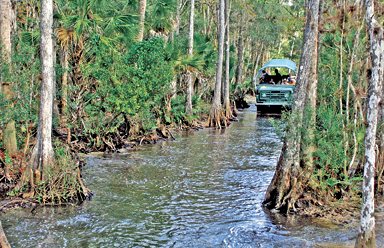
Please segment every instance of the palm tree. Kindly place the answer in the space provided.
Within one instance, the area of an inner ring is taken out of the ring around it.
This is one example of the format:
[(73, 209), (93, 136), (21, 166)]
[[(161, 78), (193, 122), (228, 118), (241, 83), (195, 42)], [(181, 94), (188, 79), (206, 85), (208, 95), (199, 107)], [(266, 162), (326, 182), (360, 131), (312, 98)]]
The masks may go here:
[[(188, 40), (186, 39), (181, 42), (171, 42), (167, 43), (166, 48), (166, 53), (172, 63), (173, 69), (179, 77), (179, 80), (176, 77), (174, 81), (173, 87), (176, 87), (176, 80), (177, 81), (188, 80), (186, 77), (186, 72), (189, 72), (192, 78), (199, 77), (207, 77), (209, 78), (212, 73), (210, 70), (213, 66), (210, 64), (215, 56), (215, 51), (212, 42), (204, 38), (198, 33), (195, 37), (194, 56), (190, 56), (184, 52), (188, 49)], [(169, 100), (174, 96), (177, 88), (173, 88), (171, 91), (170, 96), (167, 96), (168, 104), (170, 104)], [(200, 97), (209, 88), (200, 90)], [(170, 108), (170, 105), (167, 107)]]
[[(114, 52), (118, 52), (118, 49), (134, 42), (136, 32), (134, 25), (137, 21), (137, 17), (126, 12), (125, 5), (120, 13), (114, 9), (116, 7), (104, 2), (101, 7), (99, 0), (80, 0), (76, 2), (59, 1), (57, 4), (58, 8), (56, 18), (57, 18), (59, 27), (55, 29), (58, 41), (60, 44), (60, 62), (63, 69), (61, 84), (61, 103), (62, 101), (61, 117), (62, 125), (67, 123), (68, 87), (68, 74), (71, 73), (74, 80), (73, 85), (82, 85), (80, 66), (83, 62), (93, 60), (97, 52), (94, 46), (103, 46)], [(98, 37), (98, 44), (92, 41), (92, 37)], [(69, 72), (69, 64), (72, 64), (73, 70)], [(70, 141), (70, 133), (68, 133), (68, 141)]]
[(146, 22), (150, 28), (156, 32), (161, 34), (167, 37), (173, 30), (174, 22), (172, 17), (173, 13), (176, 8), (176, 2), (173, 0), (156, 0), (149, 3), (147, 7), (147, 11)]

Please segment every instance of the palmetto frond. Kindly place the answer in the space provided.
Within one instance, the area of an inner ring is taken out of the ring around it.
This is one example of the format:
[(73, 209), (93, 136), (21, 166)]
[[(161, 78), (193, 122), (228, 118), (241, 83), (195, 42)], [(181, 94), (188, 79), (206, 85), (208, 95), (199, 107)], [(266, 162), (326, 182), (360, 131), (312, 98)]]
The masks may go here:
[(25, 31), (21, 33), (23, 43), (24, 42), (33, 45), (38, 45), (40, 42), (40, 31)]
[(210, 46), (202, 39), (195, 39), (195, 47), (193, 56), (189, 56), (186, 51), (188, 47), (188, 41), (189, 40), (185, 39), (181, 42), (169, 43), (165, 46), (166, 53), (173, 66), (175, 70), (181, 72), (188, 68), (190, 69), (193, 68), (197, 70), (201, 73), (205, 70), (208, 58), (207, 56), (211, 56), (212, 55)]
[(117, 34), (130, 34), (130, 29), (134, 28), (134, 23), (135, 25), (138, 21), (138, 17), (137, 15), (133, 15), (125, 14), (126, 15), (114, 16), (108, 17), (104, 19), (102, 24), (101, 26), (103, 30), (103, 34), (106, 36), (114, 36)]
[(173, 24), (171, 17), (176, 7), (176, 1), (172, 0), (155, 0), (154, 2), (150, 4), (147, 11), (148, 13), (148, 18), (147, 22), (150, 24), (151, 28), (155, 30), (156, 31), (167, 32), (171, 30), (172, 30)]
[(60, 28), (56, 28), (55, 31), (55, 33), (60, 44), (62, 48), (68, 47), (68, 45), (74, 42), (75, 38), (75, 34), (73, 30), (72, 29)]

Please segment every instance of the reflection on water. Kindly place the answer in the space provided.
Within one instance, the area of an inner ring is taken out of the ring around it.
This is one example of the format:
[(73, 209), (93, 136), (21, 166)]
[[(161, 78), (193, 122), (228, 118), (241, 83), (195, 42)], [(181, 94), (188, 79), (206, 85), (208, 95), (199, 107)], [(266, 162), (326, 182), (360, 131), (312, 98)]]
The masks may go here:
[(274, 172), (274, 168), (281, 149), (281, 143), (267, 119), (255, 120), (254, 107), (240, 114), (240, 120), (225, 130), (204, 130), (181, 135), (174, 141), (164, 142), (125, 154), (115, 154), (107, 156), (91, 156), (86, 159), (88, 163), (84, 170), (86, 185), (96, 193), (93, 200), (80, 206), (60, 208), (44, 208), (31, 213), (27, 210), (14, 210), (2, 216), (4, 228), (10, 242), (15, 247), (193, 247), (326, 247), (332, 245), (343, 247), (353, 245), (357, 229), (325, 225), (310, 219), (283, 216), (265, 212), (261, 205), (266, 190)]

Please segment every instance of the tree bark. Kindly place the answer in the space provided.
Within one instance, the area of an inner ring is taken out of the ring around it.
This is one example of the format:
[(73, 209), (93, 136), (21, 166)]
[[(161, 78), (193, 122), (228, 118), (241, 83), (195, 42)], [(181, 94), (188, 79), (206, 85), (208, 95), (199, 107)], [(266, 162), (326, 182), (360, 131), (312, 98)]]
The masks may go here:
[(195, 0), (190, 0), (190, 14), (189, 31), (189, 39), (188, 54), (191, 55), (193, 54), (193, 50), (194, 40), (193, 41), (194, 33), (194, 16)]
[[(11, 17), (12, 9), (10, 0), (0, 0), (0, 33), (2, 49), (3, 56), (6, 62), (7, 60), (10, 68), (11, 58)], [(17, 154), (17, 147), (15, 121), (11, 121), (6, 124), (4, 131), (4, 135), (3, 142), (7, 152), (11, 155)], [(8, 100), (11, 100), (13, 97), (12, 84), (9, 82), (3, 82), (2, 78), (0, 78), (1, 87), (3, 92)], [(9, 112), (14, 107), (11, 103), (9, 106)]]
[(67, 47), (63, 47), (60, 51), (60, 62), (63, 69), (63, 73), (61, 77), (61, 92), (62, 90), (61, 99), (61, 123), (66, 125), (67, 121), (67, 116), (68, 106), (67, 102), (68, 96), (68, 71), (69, 67), (68, 60), (68, 51)]
[[(222, 118), (223, 116), (221, 102), (221, 83), (222, 79), (223, 59), (224, 42), (225, 28), (225, 22), (224, 13), (225, 5), (224, 0), (219, 0), (219, 23), (218, 46), (218, 55), (216, 73), (216, 77), (214, 95), (212, 106), (210, 110), (210, 114), (208, 120), (208, 125), (212, 127), (221, 127), (222, 123)], [(225, 126), (225, 120), (224, 123)]]
[(295, 37), (293, 37), (292, 44), (290, 52), (290, 59), (292, 59), (293, 52), (294, 48), (295, 41)]
[[(236, 75), (236, 83), (237, 85), (241, 85), (242, 83), (242, 78), (243, 60), (244, 48), (244, 44), (243, 31), (241, 26), (240, 28), (238, 42), (238, 57)], [(239, 24), (242, 25), (242, 24), (243, 23)]]
[(2, 51), (7, 61), (11, 62), (11, 56), (10, 58), (11, 52), (11, 1), (9, 0), (0, 0), (0, 28), (1, 40), (1, 44), (3, 47)]
[(230, 105), (229, 93), (230, 81), (230, 25), (229, 21), (230, 11), (229, 0), (225, 0), (225, 7), (226, 37), (225, 46), (226, 50), (225, 57), (225, 70), (224, 91), (224, 100), (223, 98), (224, 112), (224, 113), (227, 119), (228, 118), (232, 117), (232, 113)]
[(32, 185), (40, 181), (45, 181), (46, 176), (43, 170), (53, 163), (54, 155), (51, 138), (52, 125), (53, 95), (54, 84), (53, 71), (53, 46), (52, 39), (53, 31), (52, 27), (53, 23), (53, 0), (41, 0), (41, 17), (40, 28), (41, 32), (40, 37), (41, 65), (42, 80), (40, 94), (40, 107), (38, 127), (35, 148), (34, 146), (30, 160), (23, 174), (22, 178), (22, 182), (31, 182)]
[(192, 100), (192, 94), (193, 88), (192, 89), (193, 80), (193, 76), (191, 71), (187, 70), (184, 75), (184, 77), (186, 85), (186, 113), (190, 115), (193, 115)]
[(139, 11), (138, 13), (140, 17), (139, 28), (139, 32), (137, 40), (140, 42), (143, 40), (144, 30), (145, 15), (146, 9), (146, 0), (140, 0), (139, 3)]
[[(306, 97), (304, 109), (306, 118), (304, 125), (304, 130), (307, 130), (302, 134), (304, 140), (303, 145), (301, 163), (305, 164), (308, 170), (312, 172), (313, 164), (313, 158), (312, 154), (315, 149), (313, 142), (314, 136), (314, 132), (316, 120), (316, 103), (317, 99), (318, 77), (318, 59), (319, 50), (320, 32), (317, 32), (317, 38), (314, 42), (313, 53), (311, 64)], [(323, 0), (319, 0), (319, 7), (317, 25), (316, 29), (318, 30), (318, 26), (321, 21), (321, 14), (322, 4)]]
[(370, 53), (372, 64), (372, 71), (369, 83), (368, 99), (367, 118), (366, 117), (367, 126), (365, 138), (365, 160), (364, 167), (363, 190), (363, 195), (360, 224), (359, 232), (355, 247), (375, 247), (375, 229), (374, 206), (374, 183), (376, 156), (375, 150), (376, 142), (377, 123), (379, 114), (379, 104), (381, 100), (382, 91), (384, 60), (384, 39), (383, 28), (376, 20), (374, 14), (374, 0), (366, 0), (366, 19), (370, 41)]
[(361, 23), (357, 29), (354, 36), (353, 43), (353, 47), (349, 57), (349, 67), (347, 77), (348, 85), (347, 90), (346, 111), (347, 117), (346, 115), (347, 127), (349, 124), (349, 93), (351, 89), (355, 96), (354, 101), (355, 102), (354, 107), (355, 111), (354, 118), (353, 139), (354, 143), (353, 146), (354, 148), (352, 154), (352, 158), (349, 163), (347, 170), (348, 172), (348, 176), (351, 178), (352, 175), (354, 175), (355, 169), (351, 170), (354, 166), (358, 148), (357, 143), (356, 135), (357, 115), (358, 115), (357, 108), (361, 109), (361, 99), (356, 94), (353, 84), (352, 73), (355, 67), (356, 58), (356, 54), (358, 47), (360, 43), (360, 34), (362, 29), (364, 25), (364, 20), (362, 20), (363, 16), (362, 17), (361, 12), (362, 8), (361, 3), (358, 2), (354, 5), (357, 7), (357, 11), (355, 11), (354, 19)]
[(306, 24), (304, 29), (303, 44), (297, 83), (294, 92), (294, 98), (291, 117), (289, 122), (289, 126), (284, 144), (276, 169), (275, 174), (265, 196), (264, 205), (269, 208), (279, 209), (283, 212), (287, 212), (295, 208), (295, 203), (300, 195), (300, 184), (304, 179), (305, 173), (299, 173), (306, 167), (301, 168), (300, 164), (301, 160), (300, 154), (302, 143), (302, 138), (301, 131), (303, 124), (303, 114), (309, 81), (311, 80), (311, 74), (313, 71), (313, 64), (317, 55), (316, 51), (317, 47), (317, 43), (319, 10), (320, 4), (319, 0), (306, 0)]
[[(186, 88), (186, 113), (190, 115), (194, 114), (193, 113), (192, 104), (192, 98), (193, 84), (192, 86), (193, 81), (193, 77), (191, 72), (187, 70), (185, 74)], [(194, 14), (195, 0), (190, 0), (190, 12), (189, 33), (189, 39), (188, 54), (191, 58), (193, 56), (194, 34)]]
[(12, 39), (14, 39), (14, 37), (17, 37), (17, 31), (18, 33), (17, 24), (17, 9), (18, 1), (20, 0), (11, 0), (11, 38), (11, 42), (15, 42)]
[(257, 58), (255, 59), (255, 63), (253, 73), (253, 78), (256, 78), (258, 66), (260, 61), (260, 57), (262, 57), (262, 53), (264, 46), (263, 42), (260, 46), (259, 50), (258, 48), (259, 52), (257, 54)]
[(176, 35), (179, 35), (180, 29), (180, 12), (181, 0), (177, 0), (176, 3), (177, 7), (176, 5), (176, 19), (175, 17), (176, 21)]
[(207, 36), (210, 36), (212, 29), (212, 25), (214, 17), (214, 10), (212, 6), (212, 3), (209, 3), (207, 9), (207, 17), (209, 18), (209, 22), (207, 30)]
[(2, 226), (1, 220), (0, 222), (0, 247), (5, 248), (10, 248), (11, 246), (9, 244), (3, 229)]

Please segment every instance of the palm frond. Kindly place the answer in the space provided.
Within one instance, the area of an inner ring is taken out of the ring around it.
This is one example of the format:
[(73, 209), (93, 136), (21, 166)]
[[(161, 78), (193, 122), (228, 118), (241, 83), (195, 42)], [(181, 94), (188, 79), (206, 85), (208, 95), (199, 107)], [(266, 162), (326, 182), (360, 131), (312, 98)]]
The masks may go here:
[(40, 42), (40, 31), (23, 31), (25, 32), (21, 32), (21, 39), (22, 41), (31, 45), (38, 45)]
[(67, 47), (68, 47), (69, 44), (73, 43), (75, 39), (75, 35), (74, 30), (70, 29), (62, 28), (56, 28), (55, 31), (55, 33), (60, 44), (62, 48)]

